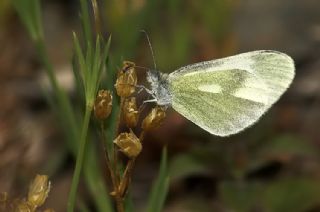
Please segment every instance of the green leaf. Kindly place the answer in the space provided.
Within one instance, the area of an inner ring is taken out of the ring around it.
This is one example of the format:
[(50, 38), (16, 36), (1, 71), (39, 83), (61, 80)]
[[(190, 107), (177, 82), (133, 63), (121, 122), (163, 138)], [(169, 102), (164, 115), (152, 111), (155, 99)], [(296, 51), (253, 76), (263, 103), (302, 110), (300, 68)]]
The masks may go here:
[[(101, 72), (101, 73), (98, 74), (100, 75), (98, 76), (103, 76), (102, 75), (102, 71), (105, 70), (107, 69), (102, 67), (105, 66), (106, 66), (107, 61), (109, 57), (109, 53), (111, 42), (111, 35), (110, 35), (106, 44), (104, 47), (104, 48), (102, 56), (101, 63), (99, 69)], [(100, 79), (101, 77), (99, 79), (99, 81), (100, 83)]]
[(79, 67), (80, 75), (82, 79), (82, 83), (87, 80), (86, 72), (86, 68), (85, 59), (80, 45), (79, 38), (78, 40), (77, 36), (75, 32), (73, 34), (74, 46), (76, 57), (79, 64)]
[(78, 93), (78, 98), (79, 98), (81, 103), (85, 102), (84, 99), (84, 90), (82, 78), (80, 71), (80, 69), (75, 56), (74, 56), (72, 60), (72, 69), (74, 77), (75, 84), (76, 90), (77, 95)]
[(166, 196), (168, 191), (169, 185), (168, 163), (167, 160), (167, 150), (168, 149), (164, 148), (162, 154), (161, 162), (158, 176), (152, 187), (151, 194), (148, 201), (147, 212), (161, 212), (163, 208), (165, 201)]
[(93, 40), (91, 30), (91, 25), (90, 20), (89, 9), (88, 5), (87, 0), (80, 0), (81, 11), (82, 27), (83, 25), (84, 37), (86, 41), (87, 41), (89, 45), (91, 44)]
[(83, 168), (86, 181), (94, 202), (98, 211), (105, 212), (112, 212), (113, 210), (111, 199), (104, 181), (103, 174), (105, 174), (99, 165), (99, 163), (96, 156), (97, 152), (95, 148), (96, 146), (92, 143), (88, 143), (86, 153), (86, 157), (84, 162), (84, 166)]
[(19, 15), (21, 20), (27, 29), (33, 40), (36, 41), (43, 40), (43, 31), (41, 23), (40, 2), (39, 0), (13, 0), (12, 3)]

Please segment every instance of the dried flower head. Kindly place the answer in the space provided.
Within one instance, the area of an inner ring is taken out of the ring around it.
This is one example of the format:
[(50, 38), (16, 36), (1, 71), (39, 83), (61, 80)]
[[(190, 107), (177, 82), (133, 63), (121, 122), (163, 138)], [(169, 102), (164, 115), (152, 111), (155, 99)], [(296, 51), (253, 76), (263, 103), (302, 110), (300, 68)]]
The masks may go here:
[(8, 198), (8, 193), (6, 192), (0, 192), (0, 211), (6, 211)]
[(137, 83), (137, 77), (135, 69), (135, 64), (131, 62), (125, 61), (124, 61), (122, 69), (118, 72), (118, 75), (115, 86), (118, 96), (123, 97), (128, 97), (132, 95), (135, 91), (135, 90)]
[(110, 115), (112, 108), (112, 95), (110, 91), (106, 90), (100, 90), (96, 98), (94, 106), (94, 113), (96, 118), (100, 120), (104, 120), (105, 119)]
[(137, 109), (136, 98), (134, 97), (130, 97), (132, 98), (129, 98), (124, 101), (123, 112), (123, 117), (126, 124), (128, 128), (133, 128), (137, 125), (139, 114), (138, 110)]
[(16, 202), (17, 205), (16, 206), (14, 210), (16, 212), (34, 212), (36, 208), (36, 207), (31, 204), (30, 202), (26, 201), (19, 201), (19, 203)]
[(162, 107), (158, 106), (154, 107), (151, 112), (145, 118), (142, 123), (142, 128), (144, 131), (148, 131), (149, 130), (158, 128), (162, 123), (165, 117), (166, 117), (166, 112), (165, 114), (166, 109)]
[(138, 156), (142, 149), (142, 146), (140, 141), (138, 137), (132, 132), (131, 128), (129, 133), (122, 133), (113, 141), (126, 156), (130, 158), (133, 158)]
[(46, 175), (37, 175), (34, 180), (30, 185), (28, 194), (28, 198), (27, 201), (36, 208), (37, 207), (41, 206), (45, 201), (47, 197), (50, 190), (50, 181), (48, 181), (48, 176)]
[(0, 204), (2, 202), (6, 202), (8, 198), (8, 193), (6, 192), (0, 192)]
[(124, 71), (124, 72), (129, 70), (130, 69), (134, 68), (135, 67), (135, 63), (130, 61), (124, 61), (123, 64), (122, 71)]

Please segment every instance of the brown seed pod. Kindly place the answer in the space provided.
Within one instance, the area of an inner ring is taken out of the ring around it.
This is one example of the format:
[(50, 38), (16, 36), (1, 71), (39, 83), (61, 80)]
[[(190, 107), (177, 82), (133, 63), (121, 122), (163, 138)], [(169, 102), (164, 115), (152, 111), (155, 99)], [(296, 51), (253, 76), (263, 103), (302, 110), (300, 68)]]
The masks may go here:
[(101, 90), (99, 91), (94, 104), (94, 113), (96, 118), (100, 120), (104, 120), (105, 119), (110, 115), (112, 108), (112, 94), (110, 91), (106, 90)]
[(29, 188), (28, 197), (27, 201), (36, 208), (42, 205), (45, 201), (47, 197), (50, 190), (50, 182), (47, 175), (37, 175), (32, 183), (31, 183)]
[(162, 107), (158, 106), (152, 109), (152, 110), (145, 118), (142, 123), (142, 128), (144, 131), (148, 131), (149, 130), (158, 128), (162, 123), (165, 117), (166, 117), (166, 112), (165, 114), (166, 109)]
[(126, 156), (130, 158), (134, 158), (138, 156), (142, 149), (142, 146), (140, 141), (138, 137), (133, 133), (131, 129), (129, 133), (120, 133), (117, 138), (113, 141), (119, 148), (121, 152), (123, 152)]
[(139, 112), (137, 109), (136, 98), (134, 97), (130, 97), (132, 98), (129, 98), (124, 101), (123, 110), (123, 118), (128, 128), (134, 128), (137, 124), (139, 116)]
[(135, 64), (131, 62), (125, 61), (121, 70), (119, 70), (118, 75), (115, 86), (118, 96), (123, 97), (128, 97), (132, 95), (135, 91), (137, 83), (137, 77), (135, 68)]
[(19, 202), (13, 203), (18, 205), (14, 206), (15, 209), (13, 210), (16, 212), (34, 212), (36, 208), (37, 207), (35, 207), (30, 203), (27, 201), (21, 201)]
[(122, 71), (126, 72), (127, 71), (130, 69), (135, 67), (135, 63), (130, 61), (124, 61), (123, 64)]

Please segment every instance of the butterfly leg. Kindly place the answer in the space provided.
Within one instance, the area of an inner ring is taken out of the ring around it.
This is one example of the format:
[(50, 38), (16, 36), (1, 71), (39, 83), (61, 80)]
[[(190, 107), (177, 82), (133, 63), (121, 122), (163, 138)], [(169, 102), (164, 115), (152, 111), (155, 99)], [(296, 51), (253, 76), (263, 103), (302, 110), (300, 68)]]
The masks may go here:
[(147, 100), (143, 101), (143, 105), (145, 103), (157, 102), (157, 99), (149, 99), (151, 100)]
[(144, 86), (142, 85), (136, 85), (137, 88), (139, 88), (138, 93), (137, 91), (138, 94), (142, 92), (144, 89), (148, 94), (152, 94), (152, 91)]

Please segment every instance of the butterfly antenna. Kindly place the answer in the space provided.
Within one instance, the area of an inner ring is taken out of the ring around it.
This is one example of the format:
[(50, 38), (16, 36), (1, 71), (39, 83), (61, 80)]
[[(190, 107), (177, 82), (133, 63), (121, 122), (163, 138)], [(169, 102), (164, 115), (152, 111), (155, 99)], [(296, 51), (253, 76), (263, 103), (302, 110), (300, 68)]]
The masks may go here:
[(153, 60), (155, 70), (157, 70), (155, 59), (154, 54), (150, 40), (148, 35), (146, 31), (145, 30), (141, 30), (142, 33), (144, 33), (147, 39), (149, 47), (151, 51), (151, 53)]
[(135, 65), (135, 67), (146, 70), (148, 70), (150, 69), (142, 66)]

